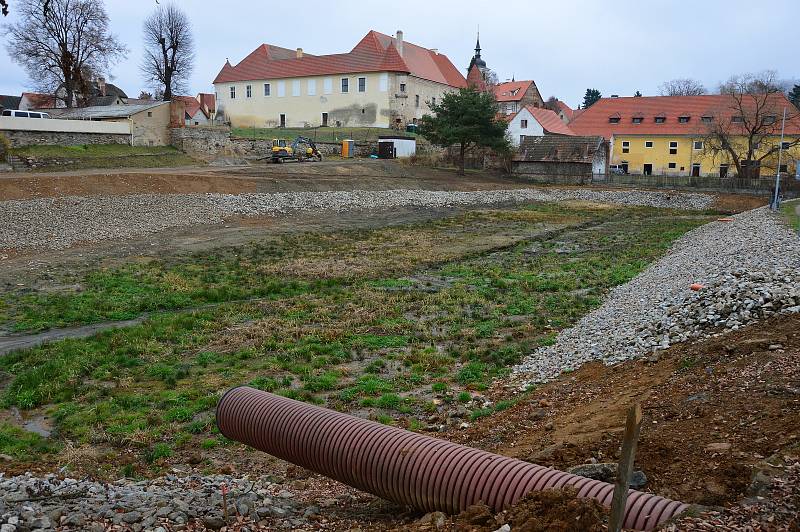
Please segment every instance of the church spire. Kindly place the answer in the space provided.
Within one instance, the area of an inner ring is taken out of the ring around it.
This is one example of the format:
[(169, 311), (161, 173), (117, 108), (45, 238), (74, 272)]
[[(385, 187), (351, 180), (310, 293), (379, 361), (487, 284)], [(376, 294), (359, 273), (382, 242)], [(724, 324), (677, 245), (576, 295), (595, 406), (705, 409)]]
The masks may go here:
[(481, 57), (481, 50), (479, 38), (479, 28), (476, 41), (475, 53), (473, 57), (470, 62), (469, 66), (467, 70), (469, 72), (473, 66), (477, 66), (482, 75), (487, 69), (486, 63)]

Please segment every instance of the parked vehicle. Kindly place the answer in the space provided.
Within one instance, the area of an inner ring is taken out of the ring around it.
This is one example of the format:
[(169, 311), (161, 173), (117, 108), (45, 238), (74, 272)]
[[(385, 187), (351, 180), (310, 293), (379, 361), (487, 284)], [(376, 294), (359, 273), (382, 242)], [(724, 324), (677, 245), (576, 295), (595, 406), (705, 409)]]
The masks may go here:
[(299, 136), (290, 144), (286, 139), (273, 139), (272, 144), (272, 148), (271, 159), (273, 163), (281, 163), (285, 161), (294, 161), (303, 162), (308, 160), (315, 161), (322, 161), (322, 155), (318, 150), (313, 140), (306, 137)]
[(48, 113), (37, 111), (8, 110), (2, 110), (2, 116), (15, 117), (27, 118), (42, 119), (49, 119), (50, 117)]

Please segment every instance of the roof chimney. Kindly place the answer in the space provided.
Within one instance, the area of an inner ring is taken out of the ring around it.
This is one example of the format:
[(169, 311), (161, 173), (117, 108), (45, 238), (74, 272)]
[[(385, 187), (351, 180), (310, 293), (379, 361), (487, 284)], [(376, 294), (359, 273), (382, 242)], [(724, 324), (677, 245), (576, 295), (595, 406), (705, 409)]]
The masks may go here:
[(609, 97), (613, 98), (617, 98), (620, 96), (616, 94), (613, 94)]
[(396, 35), (396, 47), (398, 52), (401, 57), (403, 56), (403, 31), (401, 30), (397, 30)]
[(438, 55), (438, 50), (437, 48), (433, 48), (429, 50), (434, 53), (436, 55)]
[(298, 58), (302, 58), (303, 56), (303, 49), (301, 48), (297, 48), (296, 53), (296, 57)]
[(98, 77), (96, 81), (101, 96), (106, 96), (106, 85), (105, 78), (103, 77)]

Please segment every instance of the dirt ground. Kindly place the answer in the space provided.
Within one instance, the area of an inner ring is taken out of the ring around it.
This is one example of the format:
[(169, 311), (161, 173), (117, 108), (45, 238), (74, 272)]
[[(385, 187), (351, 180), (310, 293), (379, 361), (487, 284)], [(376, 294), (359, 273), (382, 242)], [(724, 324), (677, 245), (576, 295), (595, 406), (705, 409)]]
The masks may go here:
[[(207, 193), (267, 193), (299, 191), (414, 189), (470, 191), (539, 186), (505, 176), (481, 172), (468, 172), (466, 176), (458, 176), (454, 171), (406, 166), (393, 161), (359, 160), (355, 161), (327, 161), (320, 163), (275, 165), (267, 164), (242, 167), (203, 167), (164, 169), (133, 169), (117, 172), (106, 170), (90, 170), (50, 173), (11, 173), (0, 176), (0, 201), (62, 196)], [(275, 235), (303, 231), (333, 231), (345, 229), (372, 229), (398, 224), (438, 219), (464, 212), (464, 208), (433, 209), (403, 208), (390, 211), (343, 213), (306, 213), (278, 218), (272, 217), (232, 218), (221, 224), (181, 228), (124, 241), (104, 242), (57, 251), (0, 252), (0, 283), (24, 283), (28, 274), (39, 275), (50, 270), (80, 270), (89, 267), (104, 267), (131, 260), (144, 260), (153, 255), (164, 256), (269, 239)], [(766, 199), (754, 196), (716, 194), (714, 209), (732, 214), (766, 204)]]

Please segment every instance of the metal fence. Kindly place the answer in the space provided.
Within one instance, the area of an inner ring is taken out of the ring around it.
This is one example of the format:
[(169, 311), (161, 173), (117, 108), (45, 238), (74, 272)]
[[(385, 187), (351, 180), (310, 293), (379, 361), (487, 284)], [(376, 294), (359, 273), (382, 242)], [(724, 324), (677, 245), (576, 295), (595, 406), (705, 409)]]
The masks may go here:
[[(614, 186), (627, 186), (680, 189), (689, 189), (703, 191), (718, 191), (759, 195), (769, 195), (772, 191), (775, 184), (775, 177), (747, 178), (730, 177), (722, 178), (718, 177), (664, 176), (623, 175), (611, 174), (607, 176), (593, 176), (592, 184), (602, 184)], [(782, 176), (781, 181), (781, 186), (784, 196), (788, 198), (800, 197), (800, 181), (791, 176)]]

